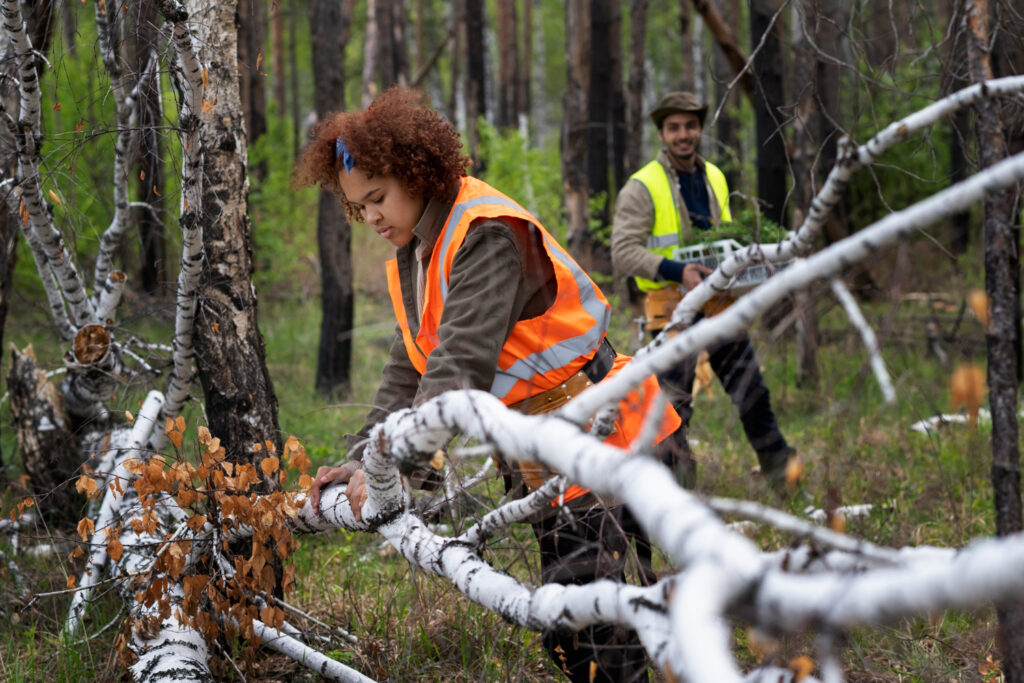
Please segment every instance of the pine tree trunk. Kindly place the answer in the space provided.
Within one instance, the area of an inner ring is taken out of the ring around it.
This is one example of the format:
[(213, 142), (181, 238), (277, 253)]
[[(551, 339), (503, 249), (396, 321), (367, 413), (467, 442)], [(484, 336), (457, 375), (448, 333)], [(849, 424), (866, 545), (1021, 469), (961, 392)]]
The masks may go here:
[(783, 83), (783, 67), (779, 25), (772, 23), (774, 15), (780, 10), (777, 0), (752, 0), (750, 7), (750, 30), (752, 47), (764, 42), (754, 63), (757, 85), (757, 95), (754, 106), (756, 127), (758, 194), (764, 216), (780, 225), (785, 225), (784, 207), (786, 195), (787, 168), (784, 136), (780, 134), (781, 120), (780, 108), (784, 102)]
[(624, 163), (628, 174), (640, 169), (644, 159), (643, 140), (643, 129), (646, 119), (643, 109), (643, 95), (645, 87), (645, 67), (644, 69), (647, 13), (648, 4), (647, 0), (631, 0), (629, 8), (631, 18), (630, 29), (630, 50), (628, 78), (625, 99), (626, 122)]
[[(994, 190), (987, 193), (984, 203), (984, 232), (986, 284), (991, 320), (986, 333), (989, 397), (992, 420), (992, 439), (993, 461), (991, 476), (994, 489), (997, 535), (1004, 536), (1022, 531), (1018, 410), (1018, 363), (1015, 341), (1020, 332), (1018, 288), (1016, 282), (1019, 277), (1019, 238), (1014, 226), (1014, 193), (1009, 190)], [(990, 50), (992, 9), (986, 0), (965, 0), (965, 12), (968, 68), (973, 81), (980, 82), (993, 78)], [(1003, 652), (1002, 668), (1008, 683), (1024, 682), (1024, 602), (1015, 601), (997, 604)], [(982, 167), (989, 167), (1005, 158), (1007, 151), (998, 105), (990, 100), (983, 100), (976, 105), (978, 146)]]
[(587, 142), (589, 62), (590, 52), (589, 3), (581, 0), (567, 0), (566, 5), (566, 31), (568, 43), (567, 80), (564, 104), (562, 147), (562, 170), (568, 228), (568, 244), (570, 253), (588, 273), (596, 269), (595, 246), (589, 227), (589, 191), (587, 179)]
[[(266, 32), (266, 14), (263, 0), (239, 0), (239, 49), (240, 93), (249, 144), (253, 143), (267, 132), (265, 81), (263, 71), (263, 48)], [(253, 176), (259, 180), (265, 179), (267, 171), (266, 162), (254, 166), (250, 169)]]
[[(148, 78), (139, 96), (138, 151), (136, 176), (139, 198), (147, 206), (137, 210), (140, 241), (139, 283), (142, 290), (149, 295), (158, 295), (167, 281), (165, 235), (164, 175), (159, 130), (164, 125), (159, 77)], [(157, 52), (160, 35), (157, 9), (153, 0), (145, 0), (138, 4), (133, 13), (134, 83), (138, 82), (151, 56)]]
[[(236, 3), (230, 1), (210, 5), (203, 0), (189, 0), (187, 6), (193, 16), (202, 13), (206, 20), (194, 24), (200, 57), (210, 70), (203, 111), (199, 113), (203, 158), (201, 171), (203, 180), (202, 213), (196, 218), (202, 225), (206, 265), (200, 278), (194, 336), (198, 376), (204, 392), (206, 412), (211, 433), (221, 439), (232, 462), (259, 461), (268, 452), (264, 442), (271, 442), (280, 454), (281, 440), (277, 416), (277, 401), (267, 369), (264, 342), (257, 323), (257, 300), (252, 281), (252, 235), (247, 210), (248, 180), (244, 125), (239, 98), (235, 17)], [(257, 445), (262, 455), (253, 453)]]
[(515, 129), (518, 124), (518, 113), (520, 109), (518, 98), (519, 93), (518, 82), (519, 77), (518, 28), (517, 14), (514, 0), (498, 0), (497, 4), (498, 62), (499, 66), (498, 83), (498, 103), (495, 118), (495, 124), (500, 129)]
[(608, 224), (609, 154), (612, 57), (611, 33), (613, 22), (614, 0), (593, 0), (590, 9), (590, 50), (588, 88), (586, 96), (587, 108), (587, 119), (585, 123), (587, 183), (591, 197), (598, 198), (603, 192), (604, 198), (601, 203), (593, 202), (591, 219), (601, 225)]
[[(726, 177), (729, 188), (738, 188), (740, 178), (738, 170), (742, 163), (742, 151), (738, 135), (739, 127), (736, 114), (740, 109), (740, 98), (736, 88), (726, 89), (735, 76), (725, 52), (720, 45), (714, 51), (713, 65), (714, 69), (714, 79), (716, 84), (714, 102), (726, 101), (725, 107), (721, 107), (715, 126), (716, 135), (731, 163), (724, 164), (722, 169)], [(729, 0), (723, 6), (725, 21), (730, 25), (738, 25), (740, 10), (737, 0)]]
[(722, 17), (715, 4), (709, 0), (693, 0), (694, 5), (700, 14), (712, 36), (725, 55), (735, 74), (741, 74), (739, 83), (749, 99), (753, 102), (754, 98), (754, 79), (749, 69), (745, 69), (747, 60), (739, 46), (735, 33), (730, 26), (738, 23), (738, 13), (734, 13), (732, 21), (728, 21)]
[(272, 0), (270, 20), (271, 28), (271, 59), (273, 79), (273, 94), (277, 116), (284, 117), (286, 112), (286, 85), (284, 39), (284, 20), (282, 14), (282, 5), (281, 0)]
[(483, 168), (483, 161), (480, 156), (479, 147), (478, 118), (486, 117), (486, 47), (483, 39), (484, 27), (483, 3), (467, 0), (464, 6), (465, 11), (466, 59), (466, 75), (464, 92), (470, 155), (472, 157), (474, 173), (480, 173)]
[[(319, 202), (317, 233), (322, 275), (322, 317), (316, 378), (316, 390), (327, 398), (340, 397), (348, 393), (350, 386), (354, 305), (353, 275), (351, 257), (351, 227), (337, 198), (329, 193), (322, 193)], [(354, 0), (312, 0), (310, 22), (316, 112), (321, 121), (329, 112), (345, 110), (344, 55), (351, 27)]]
[[(943, 73), (943, 96), (965, 87), (968, 83), (963, 76), (962, 64), (966, 61), (964, 28), (960, 9), (962, 5), (961, 0), (944, 0), (941, 5), (945, 25), (949, 27), (951, 38), (948, 42), (948, 49), (945, 55)], [(954, 113), (949, 122), (950, 174), (950, 184), (957, 184), (968, 176), (966, 147), (968, 138), (969, 112), (966, 108), (961, 108)], [(961, 211), (950, 216), (950, 246), (952, 253), (960, 255), (966, 253), (970, 243), (970, 213)]]
[(684, 55), (682, 62), (682, 68), (678, 82), (680, 90), (695, 91), (695, 71), (697, 67), (691, 57), (692, 53), (692, 41), (693, 37), (691, 15), (691, 0), (679, 0), (678, 9), (680, 48), (680, 53)]

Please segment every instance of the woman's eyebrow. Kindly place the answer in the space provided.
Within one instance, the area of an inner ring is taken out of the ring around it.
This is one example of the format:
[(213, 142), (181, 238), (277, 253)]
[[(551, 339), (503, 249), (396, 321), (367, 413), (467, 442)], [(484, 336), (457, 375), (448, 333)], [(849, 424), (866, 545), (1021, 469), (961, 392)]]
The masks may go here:
[(380, 187), (374, 187), (365, 193), (357, 202), (362, 202), (369, 198), (369, 196), (381, 189)]

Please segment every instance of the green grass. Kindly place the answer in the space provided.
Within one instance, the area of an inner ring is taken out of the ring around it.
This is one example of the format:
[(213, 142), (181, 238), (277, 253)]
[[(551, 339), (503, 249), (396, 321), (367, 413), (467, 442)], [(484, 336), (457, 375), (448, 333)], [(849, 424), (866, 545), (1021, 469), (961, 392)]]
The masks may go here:
[[(974, 430), (953, 425), (929, 437), (909, 430), (910, 423), (949, 409), (947, 384), (950, 371), (927, 352), (921, 305), (878, 300), (863, 307), (879, 334), (899, 399), (894, 406), (883, 405), (859, 338), (845, 326), (841, 310), (827, 306), (827, 286), (819, 285), (814, 298), (822, 309), (819, 388), (797, 387), (792, 334), (774, 338), (768, 326), (757, 326), (752, 335), (780, 423), (805, 460), (804, 498), (781, 501), (749, 472), (756, 462), (730, 401), (716, 382), (713, 396), (699, 395), (690, 432), (699, 462), (699, 492), (758, 500), (800, 512), (808, 503), (822, 508), (828, 496), (844, 504), (874, 503), (871, 515), (849, 521), (848, 532), (890, 546), (929, 544), (959, 547), (975, 536), (993, 534), (993, 501), (989, 481), (990, 435), (984, 423)], [(444, 581), (415, 570), (373, 535), (339, 532), (303, 538), (294, 558), (298, 586), (289, 601), (328, 623), (340, 625), (360, 637), (354, 648), (335, 636), (319, 647), (371, 676), (393, 680), (547, 680), (556, 675), (535, 634), (508, 624), (469, 602)], [(357, 228), (355, 249), (368, 256), (359, 258), (353, 392), (343, 400), (327, 404), (313, 389), (320, 317), (315, 296), (279, 290), (261, 298), (260, 324), (267, 343), (267, 359), (279, 402), (281, 429), (302, 439), (316, 466), (344, 459), (343, 434), (358, 429), (375, 390), (394, 329), (383, 280), (372, 263), (381, 253)], [(998, 662), (993, 611), (983, 606), (977, 610), (950, 612), (851, 633), (842, 657), (850, 681), (980, 680), (979, 668), (990, 655)], [(19, 681), (119, 680), (124, 672), (112, 645), (120, 630), (114, 627), (88, 643), (64, 648), (57, 637), (70, 600), (67, 594), (37, 599), (28, 609), (5, 580), (0, 588), (0, 626), (7, 635), (0, 650), (0, 679)], [(39, 559), (20, 554), (17, 560), (32, 593), (61, 589), (67, 574), (81, 571), (65, 562), (73, 530), (51, 530), (59, 552)], [(528, 527), (522, 525), (489, 545), (485, 556), (499, 568), (527, 581), (537, 581), (536, 547)], [(22, 300), (9, 318), (5, 339), (21, 347), (31, 342), (46, 367), (55, 367), (61, 353), (48, 331), (36, 329), (47, 312)], [(815, 657), (813, 639), (795, 636), (752, 648), (745, 625), (737, 622), (735, 651), (742, 662), (753, 663), (761, 656), (783, 662), (799, 654)], [(246, 673), (248, 680), (315, 680), (288, 660), (261, 652)], [(976, 321), (968, 316), (947, 349), (952, 359), (984, 363), (983, 337)], [(19, 498), (9, 407), (2, 407), (0, 437), (9, 485), (4, 511)], [(86, 629), (93, 633), (117, 614), (119, 598), (107, 592), (90, 607)], [(611, 337), (620, 348), (630, 347), (630, 314), (618, 305)], [(940, 265), (928, 272), (935, 281), (914, 283), (919, 292), (958, 282)], [(764, 549), (783, 548), (791, 539), (764, 528), (753, 535)], [(475, 493), (480, 506), (492, 506), (503, 491), (496, 481)], [(137, 326), (147, 308), (129, 301), (122, 323)], [(114, 408), (133, 409), (142, 387), (119, 393)], [(881, 268), (875, 275), (884, 291), (890, 284)], [(965, 284), (948, 292), (954, 299), (967, 293)], [(220, 667), (227, 680), (235, 676), (230, 668)], [(448, 520), (463, 527), (472, 519)], [(190, 424), (200, 418), (194, 406)], [(662, 571), (672, 570), (660, 557)]]

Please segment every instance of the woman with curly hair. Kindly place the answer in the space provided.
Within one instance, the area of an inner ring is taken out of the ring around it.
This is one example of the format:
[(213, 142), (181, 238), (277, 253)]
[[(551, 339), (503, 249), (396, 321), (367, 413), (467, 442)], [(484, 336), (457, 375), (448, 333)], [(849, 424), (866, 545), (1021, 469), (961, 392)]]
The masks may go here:
[[(393, 87), (363, 111), (335, 113), (314, 128), (292, 174), (296, 185), (316, 184), (338, 194), (351, 220), (365, 223), (396, 248), (395, 258), (386, 263), (389, 289), (398, 325), (380, 386), (362, 429), (349, 440), (349, 461), (340, 467), (320, 467), (309, 495), (317, 512), (321, 489), (333, 483), (348, 482), (347, 495), (357, 519), (367, 496), (361, 459), (369, 430), (393, 411), (413, 406), (450, 389), (488, 390), (512, 409), (533, 414), (555, 409), (581, 391), (622, 367), (630, 359), (615, 353), (605, 337), (611, 309), (597, 286), (530, 213), (489, 185), (465, 175), (469, 163), (456, 130), (436, 112), (422, 105), (417, 93)], [(629, 513), (620, 507), (604, 507), (586, 490), (574, 485), (565, 494), (566, 507), (533, 525), (539, 544), (544, 581), (582, 584), (601, 578), (623, 578), (624, 561), (632, 537), (645, 544)], [(597, 626), (577, 634), (544, 633), (545, 646), (556, 664), (574, 680), (646, 680), (646, 659), (635, 633), (611, 626)], [(606, 442), (626, 448), (637, 434), (657, 390), (654, 379), (622, 402), (616, 429)], [(507, 486), (537, 488), (551, 473), (537, 464), (505, 468)], [(659, 442), (681, 425), (670, 407), (666, 409)]]

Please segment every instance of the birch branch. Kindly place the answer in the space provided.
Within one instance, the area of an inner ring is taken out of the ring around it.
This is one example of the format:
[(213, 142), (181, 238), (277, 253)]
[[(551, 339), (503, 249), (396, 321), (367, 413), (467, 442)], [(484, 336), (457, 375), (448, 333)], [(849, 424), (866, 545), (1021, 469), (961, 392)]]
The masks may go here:
[(94, 305), (100, 305), (101, 289), (111, 271), (115, 253), (121, 242), (121, 238), (127, 227), (128, 202), (128, 159), (133, 133), (132, 119), (137, 103), (125, 87), (123, 71), (120, 64), (121, 60), (117, 50), (118, 12), (115, 4), (110, 7), (115, 11), (109, 12), (106, 3), (96, 2), (95, 15), (100, 53), (109, 79), (115, 107), (116, 127), (112, 180), (114, 212), (109, 225), (101, 237), (94, 273)]
[(719, 315), (701, 321), (674, 336), (661, 335), (617, 374), (585, 390), (560, 410), (559, 415), (579, 425), (601, 407), (620, 400), (649, 375), (663, 373), (699, 350), (728, 339), (749, 328), (755, 318), (785, 296), (818, 280), (836, 276), (849, 265), (863, 260), (926, 227), (952, 212), (964, 209), (983, 198), (987, 192), (1012, 185), (1024, 178), (1024, 153), (1019, 153), (906, 209), (890, 214), (881, 220), (805, 259), (799, 260), (746, 294)]
[(1024, 91), (1024, 76), (1011, 76), (970, 86), (948, 96), (888, 126), (866, 143), (858, 147), (845, 137), (839, 141), (837, 160), (822, 188), (812, 201), (810, 209), (802, 225), (779, 244), (750, 245), (725, 259), (714, 272), (695, 288), (687, 292), (673, 314), (669, 329), (688, 326), (705, 303), (718, 293), (725, 291), (732, 278), (753, 263), (764, 261), (774, 262), (805, 255), (811, 251), (816, 238), (823, 228), (827, 216), (841, 197), (854, 172), (873, 163), (884, 152), (918, 132), (947, 116), (984, 98), (1003, 96)]
[(881, 355), (876, 336), (863, 315), (856, 301), (843, 282), (837, 278), (833, 278), (830, 283), (833, 292), (843, 307), (849, 320), (860, 333), (869, 357), (870, 364), (881, 389), (885, 403), (892, 404), (896, 401), (895, 391)]
[[(95, 322), (94, 312), (86, 294), (84, 285), (70, 253), (52, 222), (50, 210), (42, 195), (39, 170), (40, 162), (38, 144), (41, 138), (40, 125), (41, 106), (38, 79), (31, 42), (26, 32), (18, 0), (3, 0), (0, 8), (3, 18), (3, 28), (13, 47), (18, 66), (20, 105), (18, 128), (15, 135), (18, 164), (17, 177), (21, 189), (22, 215), (27, 217), (32, 232), (46, 257), (47, 267), (52, 268), (60, 286), (62, 295), (71, 311), (73, 324), (77, 327)], [(41, 278), (45, 281), (47, 276), (40, 270)]]
[(153, 391), (148, 394), (130, 431), (122, 431), (111, 440), (110, 450), (119, 452), (107, 484), (100, 511), (94, 524), (93, 542), (86, 567), (78, 583), (80, 589), (74, 594), (64, 629), (65, 634), (72, 635), (79, 629), (86, 605), (91, 596), (91, 586), (100, 579), (108, 557), (105, 543), (99, 542), (99, 534), (113, 528), (113, 522), (124, 496), (123, 489), (132, 478), (124, 464), (127, 459), (138, 454), (138, 449), (145, 443), (155, 426), (155, 421), (164, 397), (158, 392)]

